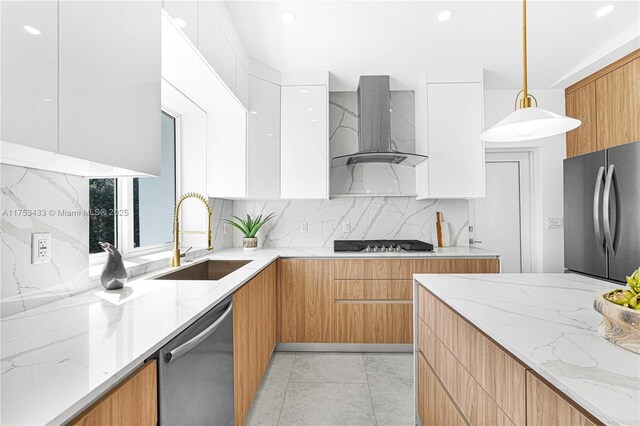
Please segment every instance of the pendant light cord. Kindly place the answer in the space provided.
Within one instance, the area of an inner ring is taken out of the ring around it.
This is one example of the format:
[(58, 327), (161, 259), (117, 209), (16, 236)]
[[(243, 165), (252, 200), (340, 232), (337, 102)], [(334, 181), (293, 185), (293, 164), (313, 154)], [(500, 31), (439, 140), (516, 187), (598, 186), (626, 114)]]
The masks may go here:
[(528, 97), (528, 93), (527, 70), (527, 31), (526, 24), (527, 20), (526, 15), (526, 0), (522, 0), (522, 32), (523, 54), (523, 99), (526, 106)]

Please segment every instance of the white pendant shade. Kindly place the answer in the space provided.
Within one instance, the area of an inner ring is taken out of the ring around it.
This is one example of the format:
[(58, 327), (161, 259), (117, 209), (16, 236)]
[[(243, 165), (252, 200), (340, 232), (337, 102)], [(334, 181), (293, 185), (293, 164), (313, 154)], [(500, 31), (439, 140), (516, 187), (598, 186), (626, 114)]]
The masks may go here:
[(558, 114), (536, 107), (528, 107), (519, 109), (510, 114), (502, 120), (480, 135), (480, 139), (489, 142), (513, 142), (537, 139), (557, 135), (574, 129), (581, 125), (580, 120)]

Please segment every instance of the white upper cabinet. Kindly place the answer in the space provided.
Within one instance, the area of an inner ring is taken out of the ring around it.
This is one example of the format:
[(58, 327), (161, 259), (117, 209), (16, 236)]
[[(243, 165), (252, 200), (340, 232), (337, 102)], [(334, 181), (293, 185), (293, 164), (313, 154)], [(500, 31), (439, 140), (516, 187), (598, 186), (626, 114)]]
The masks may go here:
[(59, 9), (59, 154), (120, 167), (145, 174), (156, 175), (160, 174), (160, 109), (160, 1), (99, 2), (77, 1), (60, 1)]
[(221, 42), (221, 57), (220, 72), (219, 74), (226, 85), (230, 88), (232, 92), (236, 93), (236, 54), (231, 44), (225, 36), (223, 36)]
[(58, 73), (58, 36), (57, 3), (50, 1), (0, 1), (1, 37), (1, 109), (0, 140), (53, 152), (57, 151)]
[(416, 190), (418, 199), (453, 198), (473, 198), (485, 196), (485, 160), (484, 143), (478, 138), (483, 130), (483, 70), (455, 71), (442, 71), (425, 72), (416, 91), (416, 150), (418, 154), (428, 155), (428, 160), (416, 166)]
[(91, 1), (18, 1), (2, 2), (2, 147), (0, 159), (4, 163), (90, 177), (150, 175), (159, 175), (160, 169), (160, 0), (116, 2)]
[(328, 73), (324, 73), (326, 77), (322, 79), (325, 84), (318, 84), (314, 81), (310, 81), (311, 84), (300, 84), (306, 80), (313, 80), (295, 76), (283, 76), (283, 85), (281, 89), (281, 199), (329, 199), (329, 176), (328, 105)]
[(249, 107), (249, 75), (247, 70), (244, 65), (240, 60), (238, 56), (236, 59), (236, 88), (235, 92), (238, 99), (245, 107)]
[(199, 34), (199, 28), (200, 24), (199, 19), (199, 7), (206, 2), (194, 0), (163, 0), (162, 8), (166, 10), (173, 19), (175, 24), (180, 28), (195, 46), (198, 46)]
[[(223, 198), (238, 198), (246, 196), (246, 169), (247, 111), (196, 48), (178, 28), (166, 12), (162, 20), (162, 79), (168, 83), (185, 98), (197, 106), (206, 116), (206, 144), (191, 144), (193, 152), (189, 152), (189, 157), (201, 168), (202, 163), (206, 172), (206, 188), (209, 196)], [(163, 91), (163, 102), (170, 100)]]
[(280, 86), (267, 80), (252, 75), (248, 77), (250, 96), (248, 123), (248, 153), (247, 157), (248, 167), (248, 198), (257, 199), (280, 199)]
[(221, 45), (224, 35), (215, 18), (215, 9), (212, 2), (200, 2), (198, 12), (198, 49), (217, 74), (220, 75), (221, 55)]

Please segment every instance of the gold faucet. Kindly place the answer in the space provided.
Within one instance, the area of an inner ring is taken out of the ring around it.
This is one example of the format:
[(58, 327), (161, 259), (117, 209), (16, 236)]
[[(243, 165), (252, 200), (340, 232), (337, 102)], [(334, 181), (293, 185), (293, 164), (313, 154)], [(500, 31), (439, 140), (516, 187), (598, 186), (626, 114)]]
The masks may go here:
[(182, 202), (189, 198), (195, 198), (201, 201), (205, 206), (207, 213), (207, 250), (212, 250), (211, 241), (211, 215), (212, 213), (207, 200), (203, 195), (193, 192), (186, 193), (179, 198), (175, 205), (173, 226), (174, 242), (173, 252), (171, 262), (171, 266), (174, 267), (180, 266), (180, 259), (181, 257), (179, 245), (179, 234), (205, 234), (205, 231), (179, 231), (179, 210)]

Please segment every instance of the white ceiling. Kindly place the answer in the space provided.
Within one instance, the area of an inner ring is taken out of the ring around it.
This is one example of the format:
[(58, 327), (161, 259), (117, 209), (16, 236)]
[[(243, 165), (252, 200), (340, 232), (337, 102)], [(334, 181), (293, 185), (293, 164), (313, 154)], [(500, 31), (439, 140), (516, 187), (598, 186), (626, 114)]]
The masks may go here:
[[(250, 56), (280, 71), (330, 70), (331, 74), (331, 91), (355, 90), (359, 74), (390, 74), (392, 89), (414, 89), (421, 69), (431, 67), (483, 67), (486, 71), (485, 86), (492, 89), (520, 89), (522, 77), (521, 28), (521, 1), (229, 1), (228, 6)], [(530, 1), (528, 8), (529, 85), (534, 88), (564, 87), (573, 81), (569, 77), (596, 56), (608, 53), (624, 41), (628, 48), (640, 47), (640, 2), (636, 0), (624, 1)], [(595, 11), (607, 4), (613, 4), (617, 7), (607, 17), (595, 18)], [(437, 22), (436, 16), (442, 9), (451, 9), (455, 14), (445, 23)], [(281, 14), (285, 11), (291, 11), (298, 17), (292, 24), (283, 24)]]

